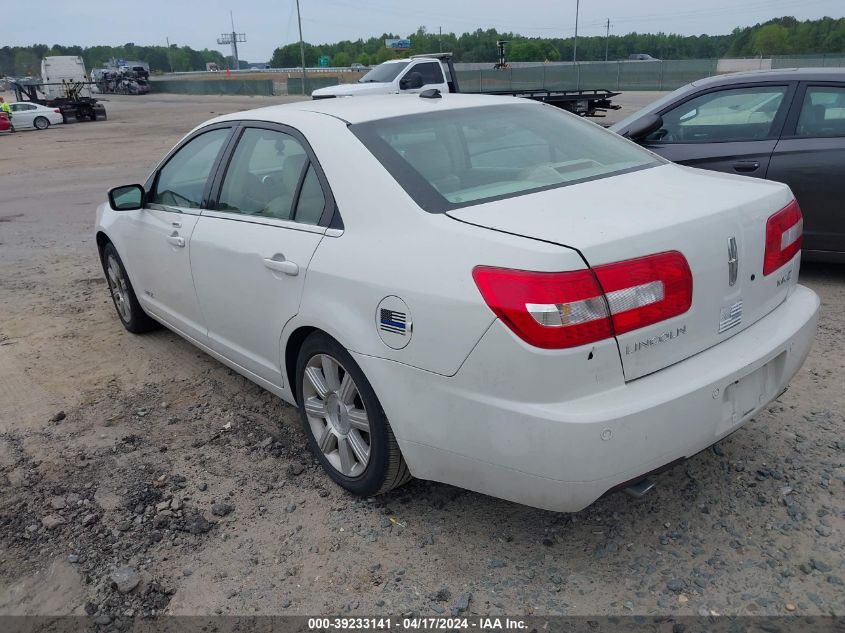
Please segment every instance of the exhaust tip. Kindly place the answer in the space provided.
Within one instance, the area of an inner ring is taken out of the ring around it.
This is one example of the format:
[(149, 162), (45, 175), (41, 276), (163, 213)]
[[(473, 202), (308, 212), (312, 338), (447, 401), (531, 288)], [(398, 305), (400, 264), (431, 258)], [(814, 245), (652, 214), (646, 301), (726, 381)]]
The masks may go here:
[(643, 497), (655, 488), (655, 483), (651, 480), (647, 478), (644, 478), (623, 489), (625, 493), (635, 498), (641, 498)]

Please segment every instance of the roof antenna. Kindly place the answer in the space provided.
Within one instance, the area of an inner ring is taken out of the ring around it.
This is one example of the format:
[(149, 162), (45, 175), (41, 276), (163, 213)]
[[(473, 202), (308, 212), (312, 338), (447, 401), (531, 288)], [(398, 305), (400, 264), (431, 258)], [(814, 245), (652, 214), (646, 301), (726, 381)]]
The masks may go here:
[(431, 99), (438, 99), (442, 98), (440, 90), (436, 88), (431, 88), (433, 89), (428, 89), (423, 91), (419, 93), (420, 98)]

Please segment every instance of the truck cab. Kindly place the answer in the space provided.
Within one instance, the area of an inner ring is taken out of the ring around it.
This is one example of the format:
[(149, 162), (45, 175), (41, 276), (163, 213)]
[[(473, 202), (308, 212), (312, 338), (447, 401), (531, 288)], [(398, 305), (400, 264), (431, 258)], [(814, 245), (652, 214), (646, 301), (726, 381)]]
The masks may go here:
[(448, 66), (443, 64), (439, 55), (421, 56), (387, 61), (375, 67), (359, 79), (357, 83), (332, 86), (315, 90), (312, 94), (313, 99), (329, 98), (343, 96), (378, 95), (400, 93), (417, 93), (431, 89), (437, 89), (442, 93), (453, 92)]

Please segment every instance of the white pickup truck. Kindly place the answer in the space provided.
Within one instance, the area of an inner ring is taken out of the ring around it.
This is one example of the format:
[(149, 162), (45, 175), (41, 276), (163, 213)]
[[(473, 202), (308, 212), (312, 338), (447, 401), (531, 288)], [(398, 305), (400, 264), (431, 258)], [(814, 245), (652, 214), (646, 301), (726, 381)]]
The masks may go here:
[[(313, 90), (312, 99), (319, 99), (350, 96), (413, 93), (436, 90), (442, 93), (466, 92), (459, 89), (458, 80), (454, 67), (451, 53), (437, 53), (387, 61), (375, 67), (359, 79), (357, 83), (337, 85)], [(525, 90), (484, 91), (484, 94), (507, 95), (527, 98), (548, 103), (583, 116), (601, 116), (605, 110), (619, 108), (611, 103), (611, 99), (620, 93), (606, 90), (561, 90), (531, 89)]]

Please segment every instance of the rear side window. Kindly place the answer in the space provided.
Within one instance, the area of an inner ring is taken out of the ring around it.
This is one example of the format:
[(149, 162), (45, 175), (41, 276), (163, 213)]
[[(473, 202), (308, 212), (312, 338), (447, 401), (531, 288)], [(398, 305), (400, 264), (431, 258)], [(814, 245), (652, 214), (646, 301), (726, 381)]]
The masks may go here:
[(422, 77), (423, 81), (423, 85), (444, 83), (443, 74), (439, 63), (422, 63), (415, 66), (411, 69), (411, 72), (418, 72)]
[(189, 208), (199, 208), (209, 175), (230, 132), (230, 128), (221, 128), (198, 135), (191, 140), (176, 152), (159, 172), (152, 202), (165, 205)]
[(424, 114), (405, 116), (352, 125), (351, 130), (414, 200), (424, 209), (431, 212), (443, 212), (464, 206), (582, 182), (663, 164), (661, 159), (614, 134), (554, 107), (530, 103), (443, 110)]
[(313, 165), (309, 165), (308, 170), (302, 183), (300, 192), (295, 211), (294, 220), (302, 223), (315, 225), (319, 222), (325, 208), (326, 204), (325, 196), (315, 171)]
[(302, 145), (293, 136), (277, 131), (259, 128), (247, 128), (241, 136), (224, 178), (217, 210), (287, 220), (292, 219), (296, 192), (309, 159)]
[(787, 90), (787, 86), (760, 86), (714, 91), (694, 98), (663, 114), (663, 126), (649, 136), (646, 140), (669, 143), (748, 141), (769, 138), (772, 133), (772, 125), (782, 105)]
[(807, 88), (800, 112), (795, 135), (803, 137), (826, 137), (845, 136), (845, 87), (827, 86), (811, 86)]

